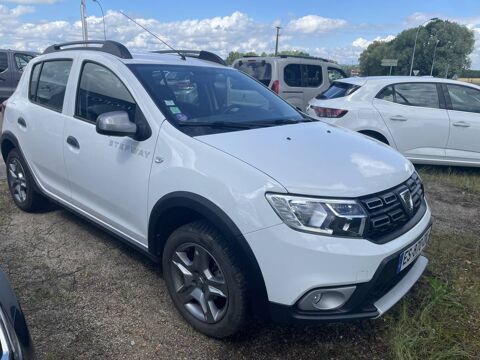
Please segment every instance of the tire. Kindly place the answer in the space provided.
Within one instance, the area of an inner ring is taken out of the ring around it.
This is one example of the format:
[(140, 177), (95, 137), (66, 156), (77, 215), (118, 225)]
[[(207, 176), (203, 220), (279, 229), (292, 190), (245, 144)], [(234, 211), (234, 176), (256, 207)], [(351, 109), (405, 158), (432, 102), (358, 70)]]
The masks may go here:
[(236, 262), (231, 250), (222, 235), (206, 221), (196, 221), (180, 227), (172, 233), (168, 239), (163, 252), (162, 262), (164, 276), (169, 293), (177, 309), (188, 323), (205, 335), (216, 338), (226, 338), (238, 332), (245, 325), (247, 318), (247, 298), (246, 281)]
[(6, 164), (8, 186), (14, 203), (22, 210), (28, 212), (33, 212), (42, 208), (48, 203), (48, 200), (38, 193), (35, 189), (35, 184), (33, 178), (30, 173), (25, 161), (17, 149), (13, 149), (8, 153)]

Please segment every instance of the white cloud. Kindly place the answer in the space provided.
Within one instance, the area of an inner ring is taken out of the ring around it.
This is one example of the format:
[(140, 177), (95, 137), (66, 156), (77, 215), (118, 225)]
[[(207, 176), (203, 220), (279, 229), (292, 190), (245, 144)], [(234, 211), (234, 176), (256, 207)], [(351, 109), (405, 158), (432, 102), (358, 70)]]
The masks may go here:
[(327, 18), (316, 15), (308, 15), (294, 20), (292, 20), (288, 23), (287, 30), (291, 32), (297, 32), (307, 34), (318, 33), (322, 33), (334, 30), (340, 28), (347, 26), (347, 21), (341, 19), (337, 19)]
[(372, 40), (368, 40), (364, 38), (360, 37), (353, 41), (352, 44), (353, 47), (365, 49), (372, 43), (375, 41), (386, 42), (392, 41), (396, 37), (393, 35), (388, 35), (388, 36), (381, 38), (383, 37), (378, 36)]

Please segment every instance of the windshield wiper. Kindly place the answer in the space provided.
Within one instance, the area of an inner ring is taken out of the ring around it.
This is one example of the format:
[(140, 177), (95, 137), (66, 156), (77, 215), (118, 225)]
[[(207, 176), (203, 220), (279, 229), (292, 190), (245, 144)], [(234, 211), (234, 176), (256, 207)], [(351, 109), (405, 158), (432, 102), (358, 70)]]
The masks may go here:
[(178, 122), (177, 124), (180, 126), (185, 127), (183, 126), (193, 127), (197, 126), (201, 127), (224, 128), (229, 128), (248, 129), (256, 127), (261, 127), (265, 125), (259, 123), (245, 122), (244, 123), (230, 122), (217, 121), (211, 122), (197, 122), (191, 121), (193, 122)]

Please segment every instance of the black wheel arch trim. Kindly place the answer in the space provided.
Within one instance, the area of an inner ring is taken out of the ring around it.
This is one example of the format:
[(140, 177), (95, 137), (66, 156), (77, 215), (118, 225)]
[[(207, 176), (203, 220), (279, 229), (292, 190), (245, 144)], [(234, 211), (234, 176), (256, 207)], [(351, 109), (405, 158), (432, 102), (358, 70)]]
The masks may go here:
[(170, 193), (164, 196), (157, 202), (153, 208), (149, 219), (148, 240), (148, 249), (152, 256), (161, 257), (162, 250), (167, 239), (157, 235), (158, 231), (157, 226), (161, 222), (164, 215), (168, 217), (168, 212), (176, 208), (180, 208), (187, 209), (196, 213), (216, 227), (225, 238), (230, 240), (235, 239), (229, 243), (234, 246), (234, 250), (239, 253), (240, 265), (245, 272), (251, 293), (249, 295), (253, 312), (257, 317), (264, 317), (267, 312), (268, 304), (268, 297), (264, 280), (260, 267), (254, 254), (250, 246), (240, 230), (226, 213), (222, 209), (212, 202), (204, 197), (194, 193), (182, 191)]

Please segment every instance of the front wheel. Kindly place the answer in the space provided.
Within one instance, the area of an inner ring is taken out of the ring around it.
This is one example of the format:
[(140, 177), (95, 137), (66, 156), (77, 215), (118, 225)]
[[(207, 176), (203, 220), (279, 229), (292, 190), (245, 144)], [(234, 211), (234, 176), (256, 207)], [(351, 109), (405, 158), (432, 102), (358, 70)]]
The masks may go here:
[(197, 221), (181, 227), (174, 231), (167, 241), (162, 258), (164, 275), (168, 290), (176, 307), (183, 317), (195, 328), (206, 335), (217, 338), (224, 338), (232, 335), (242, 328), (246, 320), (247, 299), (245, 278), (236, 263), (228, 244), (219, 232), (207, 222)]

